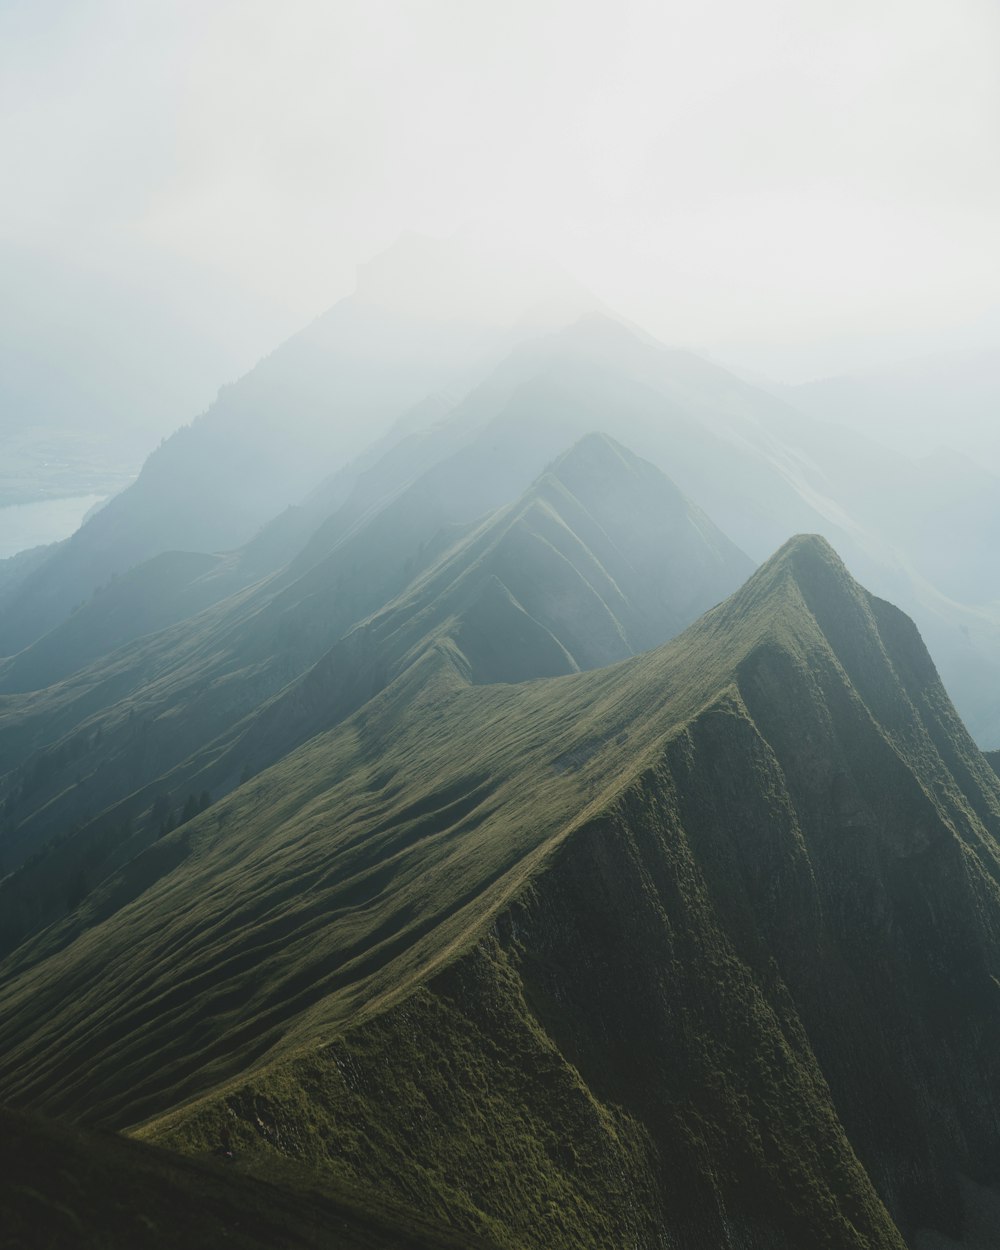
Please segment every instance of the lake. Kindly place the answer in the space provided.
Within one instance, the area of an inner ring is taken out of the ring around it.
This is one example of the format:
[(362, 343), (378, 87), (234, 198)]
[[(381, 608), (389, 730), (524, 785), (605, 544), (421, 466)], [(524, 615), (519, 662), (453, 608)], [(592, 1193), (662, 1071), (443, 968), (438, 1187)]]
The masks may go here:
[(0, 560), (35, 546), (51, 543), (67, 537), (77, 529), (88, 511), (107, 497), (103, 495), (90, 494), (0, 507)]

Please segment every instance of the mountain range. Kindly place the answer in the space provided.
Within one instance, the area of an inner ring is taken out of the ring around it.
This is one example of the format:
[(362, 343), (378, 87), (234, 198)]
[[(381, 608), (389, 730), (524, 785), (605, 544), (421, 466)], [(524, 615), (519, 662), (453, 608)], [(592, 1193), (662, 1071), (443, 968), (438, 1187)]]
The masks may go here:
[[(520, 461), (517, 477), (485, 497), (480, 513), (509, 501), (576, 439), (603, 428), (662, 470), (757, 562), (794, 532), (822, 532), (869, 586), (913, 614), (967, 724), (984, 747), (1000, 742), (1000, 594), (990, 572), (1000, 532), (1000, 483), (987, 456), (977, 464), (957, 453), (922, 456), (915, 440), (876, 441), (892, 418), (875, 419), (879, 403), (893, 412), (911, 407), (901, 384), (894, 393), (870, 387), (862, 404), (848, 386), (774, 389), (752, 384), (690, 353), (667, 348), (611, 315), (562, 275), (512, 281), (499, 297), (495, 274), (481, 274), (462, 251), (410, 237), (360, 271), (358, 290), (221, 394), (215, 406), (152, 455), (136, 483), (95, 515), (68, 542), (0, 562), (0, 647), (22, 671), (0, 679), (9, 690), (40, 689), (81, 661), (227, 597), (295, 560), (311, 560), (344, 521), (343, 505), (368, 509), (471, 445), (479, 445), (478, 473), (487, 472), (491, 426), (520, 424), (512, 454)], [(158, 554), (138, 611), (118, 610), (113, 597), (102, 611), (94, 592), (114, 592), (121, 578)], [(33, 647), (75, 611), (86, 611), (91, 636), (81, 652), (82, 621), (68, 647), (55, 636), (42, 646), (63, 657), (55, 668), (34, 664)], [(439, 298), (413, 299), (415, 279), (432, 291), (431, 273), (442, 274)], [(469, 320), (470, 287), (489, 314)]]
[(634, 1250), (987, 1250), (1000, 1232), (1000, 767), (990, 734), (1000, 723), (1000, 629), (987, 554), (1000, 498), (989, 470), (954, 457), (915, 460), (611, 317), (563, 276), (468, 270), (443, 248), (407, 239), (361, 272), (358, 293), (290, 342), (151, 458), (137, 483), (67, 540), (0, 569), (0, 1131), (14, 1146), (0, 1205), (13, 1245), (343, 1245), (349, 1250), (630, 1248)]

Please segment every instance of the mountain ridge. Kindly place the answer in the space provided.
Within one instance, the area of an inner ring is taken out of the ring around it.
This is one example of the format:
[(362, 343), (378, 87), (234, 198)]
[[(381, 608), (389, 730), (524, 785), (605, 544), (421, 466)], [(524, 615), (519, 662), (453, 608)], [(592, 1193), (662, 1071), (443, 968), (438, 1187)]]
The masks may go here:
[[(224, 1124), (244, 1150), (282, 1153), (341, 1176), (389, 1186), (398, 1198), (511, 1247), (717, 1245), (735, 1229), (747, 1247), (902, 1247), (924, 1227), (961, 1236), (963, 1177), (990, 1184), (997, 1060), (986, 1043), (1000, 1025), (999, 782), (956, 718), (912, 623), (856, 585), (823, 538), (792, 539), (735, 594), (664, 647), (607, 668), (515, 686), (464, 686), (442, 641), (344, 724), (312, 741), (156, 845), (170, 863), (128, 888), (121, 882), (16, 953), (3, 968), (0, 1087), (8, 1097), (121, 1123), (153, 1117), (141, 1133), (183, 1150), (213, 1149)], [(403, 1156), (413, 1168), (399, 1176), (388, 1161)]]
[[(428, 646), (450, 640), (449, 658), (465, 679), (474, 683), (516, 682), (599, 667), (653, 646), (675, 633), (752, 571), (750, 562), (663, 474), (603, 434), (586, 436), (551, 464), (518, 501), (494, 514), (426, 567), (400, 595), (352, 630), (298, 680), (269, 703), (234, 747), (234, 769), (258, 771), (281, 753), (360, 707), (386, 686)], [(640, 535), (639, 518), (648, 529)]]

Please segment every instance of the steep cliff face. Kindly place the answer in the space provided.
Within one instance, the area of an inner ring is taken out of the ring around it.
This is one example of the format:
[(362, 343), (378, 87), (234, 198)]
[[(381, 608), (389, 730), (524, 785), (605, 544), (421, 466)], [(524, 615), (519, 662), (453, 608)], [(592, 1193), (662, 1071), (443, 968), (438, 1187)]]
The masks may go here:
[(508, 1247), (652, 1247), (682, 1250), (865, 1250), (977, 1243), (966, 1199), (1000, 1184), (1000, 780), (959, 724), (911, 622), (858, 587), (823, 540), (796, 539), (674, 643), (605, 670), (512, 687), (471, 687), (448, 677), (448, 656), (428, 657), (343, 726), (307, 746), (159, 847), (172, 860), (16, 953), (0, 987), (0, 1086), (6, 1097), (123, 1123), (147, 1117), (141, 1135), (192, 1152), (230, 1143), (261, 1158), (284, 1156), (353, 1184), (378, 1185), (424, 1213)]

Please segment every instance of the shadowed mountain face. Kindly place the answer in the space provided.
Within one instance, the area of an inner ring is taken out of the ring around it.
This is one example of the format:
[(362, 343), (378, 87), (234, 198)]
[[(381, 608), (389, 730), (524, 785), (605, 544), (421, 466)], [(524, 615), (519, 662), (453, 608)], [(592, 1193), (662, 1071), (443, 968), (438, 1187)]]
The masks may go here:
[(961, 727), (911, 621), (860, 588), (820, 538), (790, 542), (739, 591), (669, 644), (606, 669), (515, 685), (469, 685), (467, 657), (447, 630), (344, 724), (318, 736), (110, 876), (74, 913), (23, 944), (0, 969), (0, 1092), (7, 1100), (121, 1125), (147, 1120), (141, 1135), (191, 1151), (222, 1143), (386, 1189), (403, 1202), (509, 1247), (862, 1248), (973, 1244), (977, 1201), (999, 1180), (1000, 781)]

